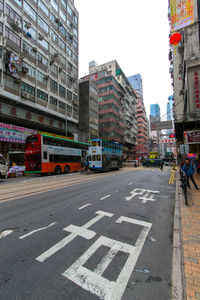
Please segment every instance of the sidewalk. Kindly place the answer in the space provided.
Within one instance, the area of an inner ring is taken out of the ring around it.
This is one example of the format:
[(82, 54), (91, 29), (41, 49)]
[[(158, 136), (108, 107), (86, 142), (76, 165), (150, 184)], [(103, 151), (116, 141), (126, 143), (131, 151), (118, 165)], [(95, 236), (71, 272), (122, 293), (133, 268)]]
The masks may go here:
[[(181, 292), (178, 297), (173, 297), (175, 293), (173, 293), (176, 289), (175, 284), (175, 280), (172, 279), (172, 295), (172, 299), (181, 300), (185, 299), (190, 300), (200, 300), (200, 190), (196, 190), (192, 182), (190, 182), (191, 189), (188, 189), (188, 198), (189, 206), (186, 207), (183, 192), (181, 186), (180, 188), (179, 174), (177, 174), (177, 193), (179, 205), (179, 229), (178, 229), (180, 237), (180, 268), (179, 266), (180, 273), (178, 273), (174, 267), (173, 273), (176, 273), (173, 275), (182, 275), (182, 281), (180, 287), (182, 284), (182, 295), (180, 299)], [(195, 174), (194, 178), (199, 188), (200, 188), (200, 174)]]

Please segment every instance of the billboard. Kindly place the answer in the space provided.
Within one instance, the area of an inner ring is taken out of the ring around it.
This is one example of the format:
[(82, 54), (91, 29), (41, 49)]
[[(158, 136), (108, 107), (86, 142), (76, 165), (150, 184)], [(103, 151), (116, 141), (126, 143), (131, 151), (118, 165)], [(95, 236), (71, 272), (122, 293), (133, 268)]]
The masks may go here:
[(162, 143), (170, 143), (168, 144), (176, 143), (176, 139), (174, 138), (164, 138), (159, 141)]
[(200, 119), (200, 67), (198, 66), (194, 68), (188, 70), (188, 86), (189, 104), (188, 108), (189, 110), (189, 117), (194, 119), (196, 118)]
[(170, 120), (168, 121), (152, 122), (150, 124), (150, 130), (153, 131), (158, 131), (166, 129), (172, 129), (173, 127), (172, 121)]
[(200, 144), (200, 130), (194, 130), (196, 131), (192, 131), (184, 132), (185, 143), (188, 144)]
[(194, 7), (193, 0), (170, 0), (171, 6), (171, 31), (173, 32), (185, 27), (194, 23)]

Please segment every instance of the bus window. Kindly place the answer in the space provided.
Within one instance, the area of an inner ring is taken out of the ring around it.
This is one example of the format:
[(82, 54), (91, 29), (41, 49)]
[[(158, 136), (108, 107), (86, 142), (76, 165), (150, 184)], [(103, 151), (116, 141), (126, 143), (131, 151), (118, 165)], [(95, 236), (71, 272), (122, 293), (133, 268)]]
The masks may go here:
[(26, 143), (31, 143), (38, 142), (38, 136), (30, 136), (26, 138)]
[(101, 161), (101, 155), (97, 155), (97, 161)]
[(43, 159), (45, 159), (46, 161), (47, 157), (47, 151), (44, 151), (43, 154)]

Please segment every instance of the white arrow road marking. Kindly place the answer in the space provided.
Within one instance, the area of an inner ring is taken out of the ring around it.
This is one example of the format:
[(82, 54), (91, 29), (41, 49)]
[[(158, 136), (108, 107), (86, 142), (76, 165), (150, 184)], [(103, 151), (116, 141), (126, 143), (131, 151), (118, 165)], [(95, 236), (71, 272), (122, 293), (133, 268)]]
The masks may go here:
[(90, 204), (87, 204), (79, 208), (79, 210), (81, 210), (86, 207), (92, 204), (93, 203), (88, 203)]
[[(90, 246), (86, 252), (70, 267), (65, 271), (62, 275), (93, 294), (97, 295), (100, 299), (109, 300), (120, 300), (122, 297), (130, 277), (132, 273), (141, 251), (152, 224), (147, 222), (142, 221), (121, 216), (116, 222), (117, 223), (128, 222), (133, 224), (142, 226), (143, 228), (136, 242), (135, 246), (124, 243), (102, 236)], [(107, 268), (112, 261), (115, 256), (119, 251), (130, 254), (116, 281), (111, 281), (101, 276)], [(88, 260), (102, 245), (111, 248), (108, 252), (94, 270), (94, 271), (87, 269), (84, 265)]]
[(111, 196), (112, 195), (107, 195), (101, 198), (99, 199), (102, 200), (103, 200)]
[(12, 230), (3, 230), (5, 231), (1, 232), (0, 237), (0, 239), (5, 237), (9, 235), (14, 231)]
[[(81, 227), (79, 227), (79, 231), (77, 230), (78, 226), (70, 227), (71, 225), (63, 229), (63, 230), (68, 231), (69, 228), (71, 233), (72, 234), (70, 234), (59, 242), (53, 246), (45, 252), (36, 258), (36, 260), (42, 262), (55, 253), (64, 247), (79, 235), (82, 236), (84, 235), (83, 230), (88, 228), (94, 224), (98, 221), (105, 216), (110, 217), (114, 216), (113, 215), (112, 213), (108, 213), (103, 211), (97, 211), (96, 214), (98, 214), (98, 215)], [(96, 233), (95, 233), (92, 231), (87, 231), (87, 238), (89, 239), (93, 237)]]
[(46, 229), (56, 224), (56, 222), (55, 222), (53, 223), (52, 223), (49, 225), (45, 227), (40, 228), (32, 231), (24, 235), (19, 237), (19, 239), (23, 239), (26, 238), (26, 237), (31, 235), (35, 233)]

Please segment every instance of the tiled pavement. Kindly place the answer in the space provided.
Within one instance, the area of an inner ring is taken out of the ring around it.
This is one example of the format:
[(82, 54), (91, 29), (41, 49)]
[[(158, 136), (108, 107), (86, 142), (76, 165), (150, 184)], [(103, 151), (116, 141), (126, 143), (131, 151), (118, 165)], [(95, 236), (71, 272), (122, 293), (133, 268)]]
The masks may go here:
[[(185, 206), (183, 195), (179, 197), (180, 203), (180, 223), (181, 241), (182, 261), (183, 283), (183, 287), (186, 300), (200, 300), (200, 190), (196, 190), (192, 182), (190, 182), (191, 188), (188, 192), (189, 196), (189, 206)], [(195, 174), (194, 178), (199, 188), (200, 188), (200, 174)], [(179, 191), (179, 195), (183, 194), (179, 185), (181, 184), (177, 184)]]

